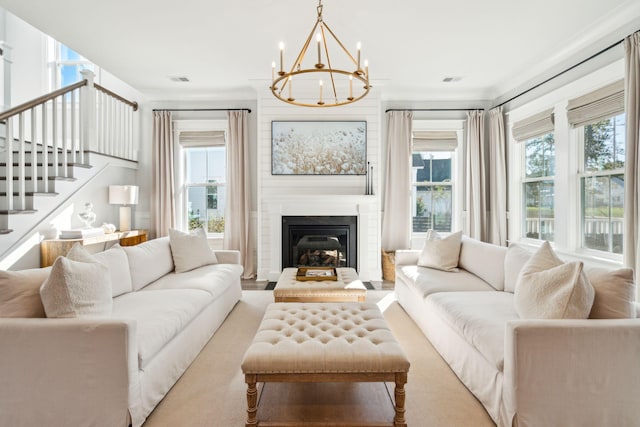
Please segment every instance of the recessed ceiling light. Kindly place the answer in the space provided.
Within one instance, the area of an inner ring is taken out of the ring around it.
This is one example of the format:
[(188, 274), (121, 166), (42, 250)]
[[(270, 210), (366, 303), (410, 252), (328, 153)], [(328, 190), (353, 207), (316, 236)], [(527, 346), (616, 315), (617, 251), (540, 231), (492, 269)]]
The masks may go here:
[(184, 76), (170, 76), (169, 79), (174, 82), (189, 82), (190, 80), (188, 77)]
[(448, 83), (457, 82), (461, 80), (462, 78), (463, 77), (455, 76), (448, 76), (442, 79), (443, 82)]

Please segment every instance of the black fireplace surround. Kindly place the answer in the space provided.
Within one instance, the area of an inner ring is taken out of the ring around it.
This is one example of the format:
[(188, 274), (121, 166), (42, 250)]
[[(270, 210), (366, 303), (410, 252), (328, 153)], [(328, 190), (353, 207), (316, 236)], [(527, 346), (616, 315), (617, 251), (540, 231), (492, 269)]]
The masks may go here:
[(282, 268), (306, 266), (322, 266), (349, 267), (357, 269), (357, 216), (282, 216)]

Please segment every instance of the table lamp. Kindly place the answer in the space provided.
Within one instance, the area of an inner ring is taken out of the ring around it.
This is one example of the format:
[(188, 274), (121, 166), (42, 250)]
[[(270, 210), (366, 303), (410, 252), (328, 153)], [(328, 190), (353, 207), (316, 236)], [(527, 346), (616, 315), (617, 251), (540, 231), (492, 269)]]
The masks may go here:
[(109, 185), (109, 204), (125, 205), (120, 207), (119, 216), (119, 231), (127, 231), (131, 230), (131, 207), (126, 205), (134, 205), (138, 203), (138, 186), (132, 185)]

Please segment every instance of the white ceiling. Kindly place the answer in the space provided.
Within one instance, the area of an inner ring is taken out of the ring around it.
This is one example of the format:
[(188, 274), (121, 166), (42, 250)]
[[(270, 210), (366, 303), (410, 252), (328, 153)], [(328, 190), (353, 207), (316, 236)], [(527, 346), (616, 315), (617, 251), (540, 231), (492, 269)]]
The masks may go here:
[[(382, 98), (389, 100), (490, 100), (585, 58), (640, 28), (640, 0), (438, 0), (383, 1), (379, 0), (324, 0), (324, 19), (345, 45), (354, 52), (357, 41), (362, 41), (363, 56), (369, 59), (372, 82)], [(298, 52), (315, 21), (317, 0), (182, 0), (0, 0), (0, 5), (44, 32), (59, 40), (153, 99), (256, 99), (256, 89), (268, 86), (271, 73), (271, 61), (277, 60), (279, 42), (284, 41), (291, 49), (288, 56)], [(190, 83), (171, 82), (169, 76), (188, 76)], [(442, 83), (446, 76), (463, 77), (458, 83)]]

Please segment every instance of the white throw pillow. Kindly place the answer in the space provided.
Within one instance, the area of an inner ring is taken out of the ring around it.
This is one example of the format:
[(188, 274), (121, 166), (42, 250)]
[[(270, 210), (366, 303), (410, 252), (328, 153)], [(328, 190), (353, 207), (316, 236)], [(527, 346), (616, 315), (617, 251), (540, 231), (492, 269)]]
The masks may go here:
[(635, 301), (636, 287), (633, 277), (633, 270), (629, 268), (623, 268), (615, 270), (611, 270), (602, 268), (590, 268), (585, 270), (586, 275), (595, 290), (595, 297), (589, 318), (605, 319), (634, 318), (636, 317)]
[(45, 314), (39, 290), (42, 284), (50, 274), (51, 267), (40, 268), (17, 271), (8, 271), (0, 270), (0, 317), (44, 318)]
[(579, 261), (565, 263), (557, 257), (549, 243), (545, 241), (524, 266), (519, 274), (514, 296), (516, 310), (521, 318), (540, 319), (584, 319), (588, 317), (591, 310), (594, 298), (594, 289), (583, 272), (583, 263)]
[(445, 238), (441, 238), (439, 234), (433, 230), (427, 231), (427, 238), (418, 260), (418, 265), (424, 267), (428, 267), (446, 271), (450, 271), (457, 272), (461, 245), (462, 231), (451, 234)]
[(63, 318), (78, 317), (109, 316), (112, 311), (112, 290), (111, 277), (106, 266), (100, 263), (92, 256), (78, 243), (72, 247), (66, 257), (58, 257), (52, 266), (50, 275), (44, 282), (39, 290), (47, 317)]
[(187, 233), (172, 229), (169, 230), (169, 234), (171, 250), (176, 273), (186, 272), (205, 265), (216, 264), (217, 260), (215, 255), (209, 246), (207, 239), (206, 233), (203, 228), (199, 228)]
[(111, 277), (112, 289), (112, 298), (133, 291), (132, 283), (128, 258), (124, 250), (119, 244), (116, 244), (105, 251), (94, 254), (93, 256), (95, 260), (106, 266)]
[(532, 256), (532, 252), (516, 244), (510, 244), (507, 251), (504, 261), (504, 281), (505, 279), (504, 291), (514, 293), (516, 286), (519, 274), (524, 266)]

